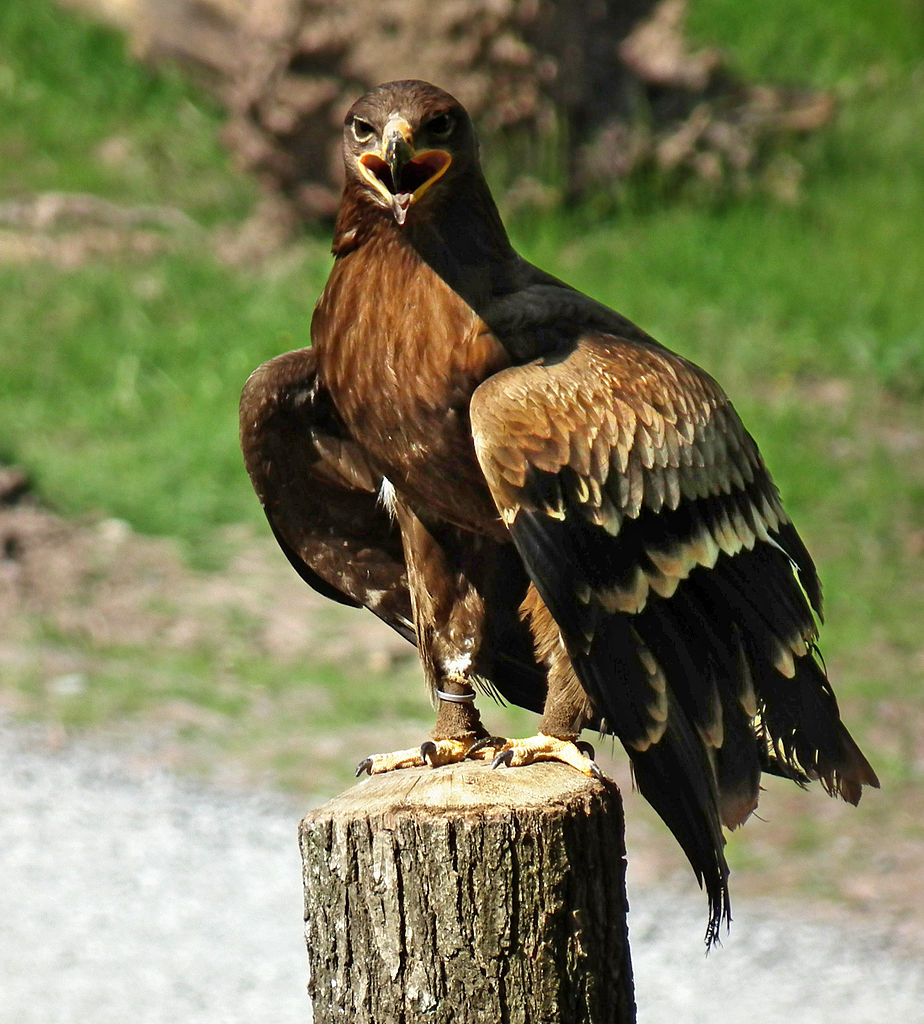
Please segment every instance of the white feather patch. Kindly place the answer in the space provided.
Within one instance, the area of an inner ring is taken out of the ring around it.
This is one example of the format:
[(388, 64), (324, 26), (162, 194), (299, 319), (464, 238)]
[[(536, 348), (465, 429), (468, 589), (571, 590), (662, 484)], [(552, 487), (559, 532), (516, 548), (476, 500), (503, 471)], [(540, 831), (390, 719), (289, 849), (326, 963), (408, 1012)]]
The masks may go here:
[(394, 486), (387, 478), (383, 477), (378, 496), (378, 502), (393, 519), (396, 517), (396, 507), (397, 495)]
[(450, 658), (445, 659), (442, 664), (443, 671), (449, 676), (464, 676), (472, 665), (472, 655), (466, 652)]

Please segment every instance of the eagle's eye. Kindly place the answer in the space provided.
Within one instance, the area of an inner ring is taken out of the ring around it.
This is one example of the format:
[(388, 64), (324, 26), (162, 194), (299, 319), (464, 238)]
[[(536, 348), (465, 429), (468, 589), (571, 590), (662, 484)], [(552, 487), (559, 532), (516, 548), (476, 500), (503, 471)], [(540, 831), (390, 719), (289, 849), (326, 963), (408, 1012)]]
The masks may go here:
[(374, 134), (374, 129), (368, 122), (358, 117), (353, 117), (351, 124), (352, 131), (356, 142), (365, 143), (371, 140)]
[(450, 113), (443, 113), (438, 115), (429, 121), (426, 126), (427, 133), (432, 137), (438, 139), (445, 139), (451, 134), (455, 126), (455, 119)]

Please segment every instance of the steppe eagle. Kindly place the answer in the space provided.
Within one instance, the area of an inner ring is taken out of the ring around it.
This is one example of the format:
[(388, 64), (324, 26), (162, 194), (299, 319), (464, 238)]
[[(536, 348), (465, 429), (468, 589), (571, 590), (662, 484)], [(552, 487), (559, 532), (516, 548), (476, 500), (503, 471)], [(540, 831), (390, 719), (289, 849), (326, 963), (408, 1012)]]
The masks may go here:
[[(710, 901), (709, 942), (730, 912), (722, 826), (739, 826), (757, 806), (762, 771), (821, 785), (852, 803), (878, 778), (843, 724), (815, 643), (822, 592), (812, 560), (789, 519), (756, 445), (720, 387), (710, 376), (615, 312), (523, 260), (511, 246), (481, 169), (472, 121), (455, 98), (428, 83), (401, 80), (380, 86), (358, 100), (346, 115), (343, 139), (346, 182), (333, 239), (335, 262), (312, 319), (311, 347), (277, 357), (256, 370), (243, 389), (240, 424), (246, 465), (277, 540), (307, 583), (335, 601), (368, 608), (417, 646), (427, 684), (438, 706), (435, 730), (419, 748), (368, 757), (359, 767), (370, 772), (483, 756), (509, 767), (554, 758), (596, 775), (592, 749), (577, 738), (585, 727), (617, 736), (631, 759), (636, 783), (679, 841)], [(479, 688), (542, 714), (536, 737), (508, 741), (490, 736), (473, 702)]]

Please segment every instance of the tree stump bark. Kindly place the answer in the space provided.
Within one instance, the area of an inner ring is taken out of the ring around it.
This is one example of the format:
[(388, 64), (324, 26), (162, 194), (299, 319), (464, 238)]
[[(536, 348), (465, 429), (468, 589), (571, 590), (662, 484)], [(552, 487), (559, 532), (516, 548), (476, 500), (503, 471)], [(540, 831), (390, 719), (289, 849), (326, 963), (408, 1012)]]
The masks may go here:
[(468, 762), (436, 769), (409, 769), (371, 778), (307, 815), (299, 827), (304, 873), (306, 933), (315, 1024), (349, 1021), (359, 1024), (450, 1024), (627, 1024), (636, 1020), (626, 921), (624, 822), (620, 794), (615, 785), (595, 782), (562, 765), (549, 763), (498, 771), (482, 763)]

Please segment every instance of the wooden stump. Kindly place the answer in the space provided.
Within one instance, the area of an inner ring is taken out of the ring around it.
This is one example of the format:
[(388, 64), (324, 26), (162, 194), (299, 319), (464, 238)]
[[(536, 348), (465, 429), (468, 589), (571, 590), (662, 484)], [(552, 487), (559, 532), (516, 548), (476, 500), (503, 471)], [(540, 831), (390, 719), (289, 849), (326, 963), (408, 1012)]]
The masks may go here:
[(369, 779), (307, 815), (299, 829), (304, 872), (306, 933), (315, 1024), (349, 1021), (358, 1024), (450, 1024), (628, 1024), (636, 1019), (626, 922), (624, 823), (618, 788), (589, 780), (568, 767), (549, 763), (508, 770), (492, 770), (484, 763), (468, 762), (437, 769), (408, 769)]

